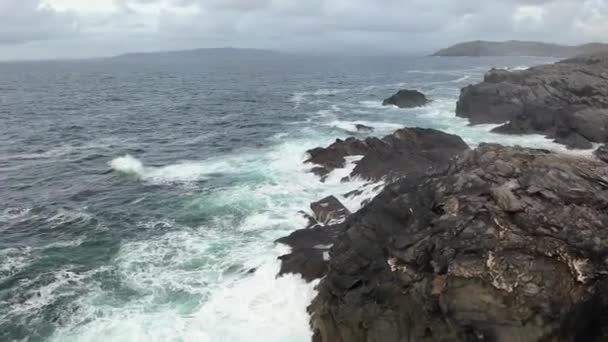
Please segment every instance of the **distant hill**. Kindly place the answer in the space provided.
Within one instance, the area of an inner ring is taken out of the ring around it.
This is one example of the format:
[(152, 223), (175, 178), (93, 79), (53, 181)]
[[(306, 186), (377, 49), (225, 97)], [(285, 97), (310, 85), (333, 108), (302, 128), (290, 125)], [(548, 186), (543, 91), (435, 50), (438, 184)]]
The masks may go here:
[(594, 43), (576, 46), (569, 46), (539, 42), (521, 41), (491, 42), (492, 41), (474, 41), (457, 44), (434, 53), (432, 56), (443, 56), (447, 57), (466, 56), (476, 57), (487, 56), (525, 56), (548, 57), (572, 57), (578, 55), (590, 54), (604, 51), (608, 51), (608, 44)]
[(142, 52), (123, 54), (111, 58), (116, 59), (189, 59), (217, 57), (224, 57), (228, 58), (233, 57), (266, 57), (279, 56), (282, 54), (276, 51), (256, 49), (228, 48), (202, 48), (198, 49), (173, 51), (147, 52)]

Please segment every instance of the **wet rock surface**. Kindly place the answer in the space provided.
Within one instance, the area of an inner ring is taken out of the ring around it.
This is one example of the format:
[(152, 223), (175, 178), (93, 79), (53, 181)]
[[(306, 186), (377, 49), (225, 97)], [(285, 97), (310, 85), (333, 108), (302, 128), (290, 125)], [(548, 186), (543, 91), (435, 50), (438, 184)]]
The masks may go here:
[(546, 135), (571, 148), (590, 148), (592, 142), (604, 143), (608, 138), (608, 53), (573, 58), (553, 64), (534, 67), (527, 70), (513, 71), (494, 69), (486, 74), (483, 82), (463, 88), (457, 106), (457, 115), (469, 119), (472, 124), (492, 123), (505, 125), (496, 129), (499, 133), (522, 134), (538, 133)]
[(367, 132), (373, 132), (374, 130), (374, 128), (373, 127), (361, 124), (356, 124), (355, 127), (356, 128), (358, 132), (366, 133)]
[(367, 205), (340, 224), (320, 227), (294, 233), (307, 237), (303, 247), (312, 249), (321, 242), (331, 248), (315, 254), (326, 263), (311, 273), (306, 262), (300, 268), (308, 280), (323, 277), (318, 286), (319, 293), (309, 308), (315, 342), (488, 341), (608, 341), (608, 228), (608, 165), (599, 161), (555, 154), (545, 151), (484, 144), (452, 162), (448, 168), (417, 178), (404, 177), (390, 184)]
[(295, 273), (301, 275), (307, 281), (311, 281), (319, 278), (326, 274), (329, 251), (341, 231), (342, 224), (351, 213), (335, 196), (329, 196), (319, 201), (311, 203), (311, 208), (313, 215), (304, 214), (309, 220), (308, 226), (304, 229), (296, 231), (288, 236), (277, 240), (276, 242), (291, 247), (292, 251), (289, 253), (280, 257), (281, 263), (280, 275)]
[(398, 91), (397, 93), (388, 98), (383, 101), (383, 106), (392, 105), (396, 106), (400, 108), (412, 108), (424, 106), (430, 102), (423, 93), (416, 90), (403, 89)]
[(468, 149), (468, 146), (460, 137), (432, 129), (412, 128), (404, 128), (382, 138), (370, 137), (364, 140), (353, 138), (342, 140), (338, 139), (335, 143), (326, 148), (318, 148), (308, 151), (310, 158), (305, 162), (317, 165), (311, 171), (324, 179), (332, 171), (346, 166), (347, 157), (361, 156), (350, 176), (371, 180), (379, 180), (383, 178), (394, 179), (404, 175), (412, 177), (428, 173), (445, 166), (452, 159)]
[(603, 145), (594, 151), (594, 155), (600, 160), (608, 163), (608, 147), (607, 145)]

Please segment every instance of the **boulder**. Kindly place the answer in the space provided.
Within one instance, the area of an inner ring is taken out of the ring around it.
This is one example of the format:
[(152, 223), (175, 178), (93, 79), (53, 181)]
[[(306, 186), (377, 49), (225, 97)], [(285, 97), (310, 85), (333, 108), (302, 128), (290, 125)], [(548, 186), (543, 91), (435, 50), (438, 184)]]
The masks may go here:
[(351, 214), (349, 210), (334, 196), (330, 196), (318, 201), (311, 204), (311, 208), (317, 221), (323, 224), (331, 224), (338, 221), (343, 221), (347, 216)]
[(440, 169), (452, 159), (458, 156), (469, 147), (460, 137), (432, 129), (414, 128), (404, 128), (382, 138), (370, 137), (364, 140), (349, 138), (345, 140), (338, 139), (335, 143), (326, 148), (318, 148), (308, 151), (310, 158), (305, 162), (317, 165), (311, 171), (319, 176), (324, 180), (328, 174), (337, 168), (346, 167), (346, 157), (362, 156), (361, 160), (355, 161), (356, 165), (350, 176), (369, 180), (394, 179), (407, 175), (413, 177)]
[(483, 82), (463, 88), (456, 109), (457, 116), (468, 118), (472, 124), (482, 124), (486, 123), (505, 124), (494, 131), (502, 133), (519, 134), (537, 133), (546, 135), (571, 148), (588, 148), (592, 142), (604, 143), (608, 138), (608, 54), (604, 53), (595, 55), (570, 59), (555, 64), (538, 66), (525, 70), (511, 71), (492, 69), (485, 76)]
[(396, 106), (400, 108), (411, 108), (418, 107), (426, 105), (429, 101), (424, 94), (416, 90), (410, 90), (404, 89), (397, 92), (397, 93), (388, 98), (383, 101), (383, 106), (392, 105)]
[(594, 151), (594, 155), (600, 160), (608, 163), (608, 147), (607, 145), (603, 145)]
[(538, 150), (482, 144), (475, 150), (467, 152), (443, 171), (413, 179), (406, 177), (390, 184), (364, 208), (353, 214), (341, 225), (333, 227), (333, 246), (325, 256), (325, 268), (306, 273), (323, 277), (317, 287), (318, 294), (309, 307), (314, 342), (489, 341), (537, 342), (541, 341), (596, 342), (608, 340), (608, 210), (608, 165), (602, 162)]
[(361, 124), (356, 124), (355, 126), (358, 132), (373, 132), (375, 128)]

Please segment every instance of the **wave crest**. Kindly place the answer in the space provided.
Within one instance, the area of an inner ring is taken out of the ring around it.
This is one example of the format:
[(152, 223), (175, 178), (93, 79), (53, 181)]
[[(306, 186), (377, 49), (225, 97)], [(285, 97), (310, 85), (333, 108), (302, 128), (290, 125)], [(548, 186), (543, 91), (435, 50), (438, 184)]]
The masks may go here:
[(135, 158), (130, 155), (126, 155), (122, 157), (116, 158), (110, 162), (110, 166), (116, 171), (121, 172), (127, 174), (132, 174), (140, 176), (144, 175), (144, 167), (143, 163), (139, 160)]

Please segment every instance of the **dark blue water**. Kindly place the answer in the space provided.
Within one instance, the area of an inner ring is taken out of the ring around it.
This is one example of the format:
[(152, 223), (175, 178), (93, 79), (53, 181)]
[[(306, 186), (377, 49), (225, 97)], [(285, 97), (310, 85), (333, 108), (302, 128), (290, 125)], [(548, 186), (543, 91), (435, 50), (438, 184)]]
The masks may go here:
[[(341, 195), (365, 182), (342, 184), (340, 180), (349, 170), (339, 170), (323, 185), (302, 165), (306, 150), (356, 133), (356, 122), (375, 127), (374, 135), (383, 135), (403, 126), (431, 127), (462, 135), (471, 145), (484, 141), (552, 147), (543, 137), (503, 137), (489, 133), (490, 126), (471, 127), (453, 114), (460, 87), (479, 80), (489, 67), (524, 67), (547, 61), (542, 59), (394, 58), (310, 58), (281, 56), (265, 58), (217, 58), (202, 60), (110, 60), (0, 64), (0, 341), (308, 341), (310, 337), (305, 309), (314, 289), (294, 276), (276, 279), (277, 257), (284, 249), (272, 241), (305, 224), (297, 212), (307, 208), (309, 202), (329, 194)], [(409, 110), (381, 107), (381, 100), (403, 87), (420, 89), (434, 100), (425, 108)], [(343, 200), (356, 211), (363, 197), (373, 195), (372, 186), (360, 197)]]

